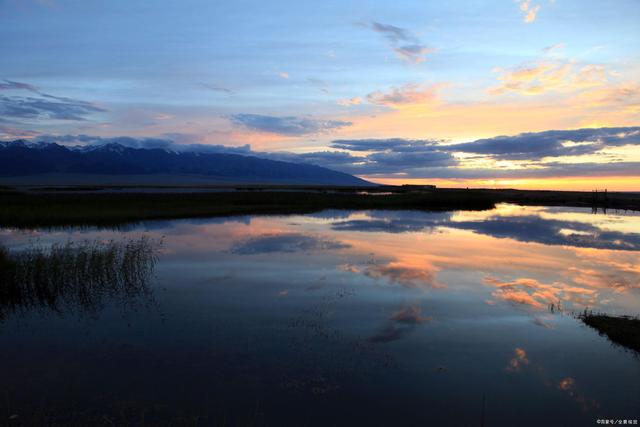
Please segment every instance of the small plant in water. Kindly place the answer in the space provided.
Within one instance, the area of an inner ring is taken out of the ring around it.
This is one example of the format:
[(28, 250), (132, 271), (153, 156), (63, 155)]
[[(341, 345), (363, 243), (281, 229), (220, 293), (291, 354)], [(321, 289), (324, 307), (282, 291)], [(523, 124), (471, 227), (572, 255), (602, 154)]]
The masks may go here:
[(148, 286), (154, 270), (156, 259), (153, 242), (147, 236), (139, 239), (122, 242), (112, 241), (106, 242), (96, 241), (90, 242), (55, 244), (48, 248), (34, 246), (22, 251), (12, 252), (0, 246), (0, 322), (12, 312), (45, 308), (62, 314), (64, 306), (92, 314), (98, 311), (108, 299), (122, 299), (125, 303), (139, 296), (150, 293)]

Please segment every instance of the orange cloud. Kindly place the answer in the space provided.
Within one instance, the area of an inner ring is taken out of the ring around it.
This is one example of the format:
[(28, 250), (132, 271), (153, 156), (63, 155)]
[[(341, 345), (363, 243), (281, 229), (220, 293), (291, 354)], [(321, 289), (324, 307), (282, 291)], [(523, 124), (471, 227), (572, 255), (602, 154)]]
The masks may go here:
[(391, 315), (390, 320), (400, 323), (416, 325), (417, 324), (422, 324), (428, 322), (432, 320), (432, 316), (424, 316), (419, 306), (412, 305), (408, 307), (403, 308), (395, 312)]
[(571, 377), (566, 377), (558, 382), (558, 389), (566, 393), (576, 402), (582, 406), (583, 410), (587, 410), (591, 408), (598, 408), (599, 406), (598, 402), (593, 399), (588, 398), (578, 391), (575, 379)]
[(573, 81), (577, 87), (586, 87), (599, 86), (607, 82), (607, 78), (605, 66), (591, 64), (583, 67), (574, 75)]
[(445, 85), (437, 84), (428, 86), (416, 84), (407, 84), (400, 87), (393, 87), (390, 91), (385, 93), (380, 91), (373, 92), (367, 95), (367, 100), (373, 104), (396, 108), (418, 104), (434, 104), (438, 97), (438, 91)]
[(574, 387), (575, 381), (573, 378), (567, 377), (559, 382), (558, 387), (559, 388), (564, 391), (568, 391), (572, 389)]
[(339, 99), (337, 102), (338, 105), (346, 106), (350, 106), (359, 105), (362, 103), (362, 98), (358, 97), (353, 97), (351, 98), (343, 99)]
[(502, 281), (493, 277), (488, 277), (483, 280), (486, 285), (493, 286), (497, 289), (492, 294), (493, 298), (516, 304), (525, 305), (537, 309), (542, 309), (547, 307), (551, 304), (566, 301), (582, 306), (593, 305), (596, 301), (598, 294), (596, 290), (575, 286), (568, 285), (564, 283), (556, 282), (552, 284), (544, 284), (534, 279), (526, 278), (521, 278), (511, 281)]
[[(571, 86), (572, 80), (573, 63), (561, 61), (555, 62), (545, 61), (541, 61), (536, 63), (521, 65), (513, 69), (504, 69), (498, 68), (494, 70), (499, 73), (498, 79), (501, 83), (500, 85), (489, 89), (489, 93), (493, 95), (499, 95), (510, 92), (513, 92), (525, 95), (538, 95), (551, 90), (561, 90), (566, 89)], [(595, 77), (596, 71), (592, 68), (586, 67), (578, 73), (580, 82), (592, 81)], [(579, 78), (574, 76), (574, 80)]]
[(525, 350), (521, 348), (516, 348), (514, 351), (514, 356), (509, 362), (505, 370), (508, 372), (520, 372), (521, 368), (525, 365), (529, 365), (529, 361)]
[[(614, 84), (607, 81), (601, 68), (594, 66), (579, 67), (569, 62), (560, 63), (545, 61), (513, 70), (499, 70), (500, 84), (488, 89), (489, 97), (466, 102), (459, 102), (444, 98), (440, 92), (443, 86), (405, 86), (385, 92), (377, 91), (368, 96), (369, 102), (391, 108), (387, 111), (379, 111), (373, 116), (364, 112), (341, 118), (354, 123), (349, 127), (340, 130), (340, 138), (347, 139), (370, 138), (372, 134), (379, 138), (395, 138), (422, 139), (426, 137), (462, 142), (503, 135), (543, 131), (551, 129), (569, 129), (628, 126), (637, 126), (640, 112), (640, 85), (634, 83)], [(529, 188), (550, 188), (553, 182), (533, 178), (511, 182), (465, 182), (459, 186), (520, 186), (525, 185)], [(570, 189), (579, 184), (585, 189), (592, 189), (593, 178), (584, 177), (590, 183), (572, 183), (565, 178), (558, 178), (558, 184)], [(639, 185), (629, 185), (629, 177), (618, 179), (621, 188), (638, 191)], [(401, 183), (409, 183), (404, 177), (398, 177)], [(391, 183), (394, 177), (389, 176), (386, 182)], [(607, 159), (594, 159), (601, 162)], [(456, 92), (447, 92), (451, 96)], [(511, 94), (517, 96), (501, 96)]]
[(523, 0), (519, 6), (520, 10), (523, 15), (523, 19), (525, 23), (530, 23), (534, 22), (540, 9), (540, 5), (533, 5), (530, 0)]
[(590, 107), (610, 107), (614, 106), (624, 112), (636, 114), (640, 112), (640, 85), (635, 83), (627, 83), (604, 87), (581, 94), (579, 100)]
[(369, 277), (377, 279), (382, 278), (387, 280), (392, 283), (398, 284), (407, 288), (444, 288), (445, 286), (437, 282), (434, 271), (427, 267), (416, 267), (400, 262), (391, 262), (386, 264), (368, 266), (363, 268), (349, 264), (341, 266), (344, 271), (348, 271), (354, 273), (361, 273)]

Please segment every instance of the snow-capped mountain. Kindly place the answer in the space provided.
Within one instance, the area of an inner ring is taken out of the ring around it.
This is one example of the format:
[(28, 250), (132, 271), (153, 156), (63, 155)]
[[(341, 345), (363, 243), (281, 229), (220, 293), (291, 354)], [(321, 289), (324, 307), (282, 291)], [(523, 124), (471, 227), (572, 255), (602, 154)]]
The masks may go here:
[(313, 165), (277, 161), (236, 154), (214, 153), (177, 152), (161, 149), (150, 149), (132, 148), (112, 142), (104, 145), (67, 147), (53, 143), (17, 140), (9, 142), (0, 142), (0, 176), (9, 177), (46, 174), (143, 175), (195, 175), (221, 179), (226, 181), (264, 183), (308, 184), (331, 185), (368, 185), (368, 182), (348, 174)]

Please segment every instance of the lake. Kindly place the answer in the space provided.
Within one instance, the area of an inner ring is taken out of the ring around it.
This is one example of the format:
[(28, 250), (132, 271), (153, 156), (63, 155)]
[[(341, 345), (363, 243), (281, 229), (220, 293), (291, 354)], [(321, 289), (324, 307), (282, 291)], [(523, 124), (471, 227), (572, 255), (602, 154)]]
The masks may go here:
[[(0, 228), (0, 242), (29, 285), (14, 283), (0, 298), (0, 413), (13, 424), (102, 425), (482, 425), (490, 426), (595, 425), (598, 419), (640, 419), (640, 357), (614, 344), (575, 317), (585, 309), (621, 315), (640, 314), (640, 213), (593, 213), (588, 209), (498, 205), (495, 210), (444, 212), (392, 211), (326, 211), (308, 215), (239, 217), (146, 222), (113, 229), (81, 228), (20, 230)], [(113, 266), (127, 265), (125, 273), (114, 272)]]

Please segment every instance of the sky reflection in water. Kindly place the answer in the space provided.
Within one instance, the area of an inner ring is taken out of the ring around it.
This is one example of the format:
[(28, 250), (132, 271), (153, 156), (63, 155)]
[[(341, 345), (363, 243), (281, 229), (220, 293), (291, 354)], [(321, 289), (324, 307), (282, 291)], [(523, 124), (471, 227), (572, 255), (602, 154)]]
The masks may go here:
[(594, 215), (583, 209), (519, 207), (503, 204), (493, 211), (435, 213), (387, 211), (356, 212), (328, 211), (306, 216), (260, 217), (152, 222), (121, 231), (95, 230), (22, 231), (0, 230), (3, 244), (16, 252), (35, 243), (43, 245), (71, 240), (137, 239), (141, 236), (163, 240), (152, 286), (154, 304), (124, 313), (115, 303), (89, 319), (34, 309), (0, 322), (0, 377), (14, 409), (60, 417), (72, 410), (86, 417), (119, 411), (135, 418), (139, 407), (147, 408), (149, 419), (157, 420), (196, 414), (214, 424), (222, 419), (267, 424), (428, 423), (454, 425), (479, 424), (483, 394), (486, 402), (487, 425), (541, 425), (552, 416), (558, 424), (579, 424), (601, 418), (638, 418), (640, 405), (640, 364), (636, 356), (612, 344), (572, 318), (569, 313), (590, 308), (616, 314), (640, 313), (640, 214)]

